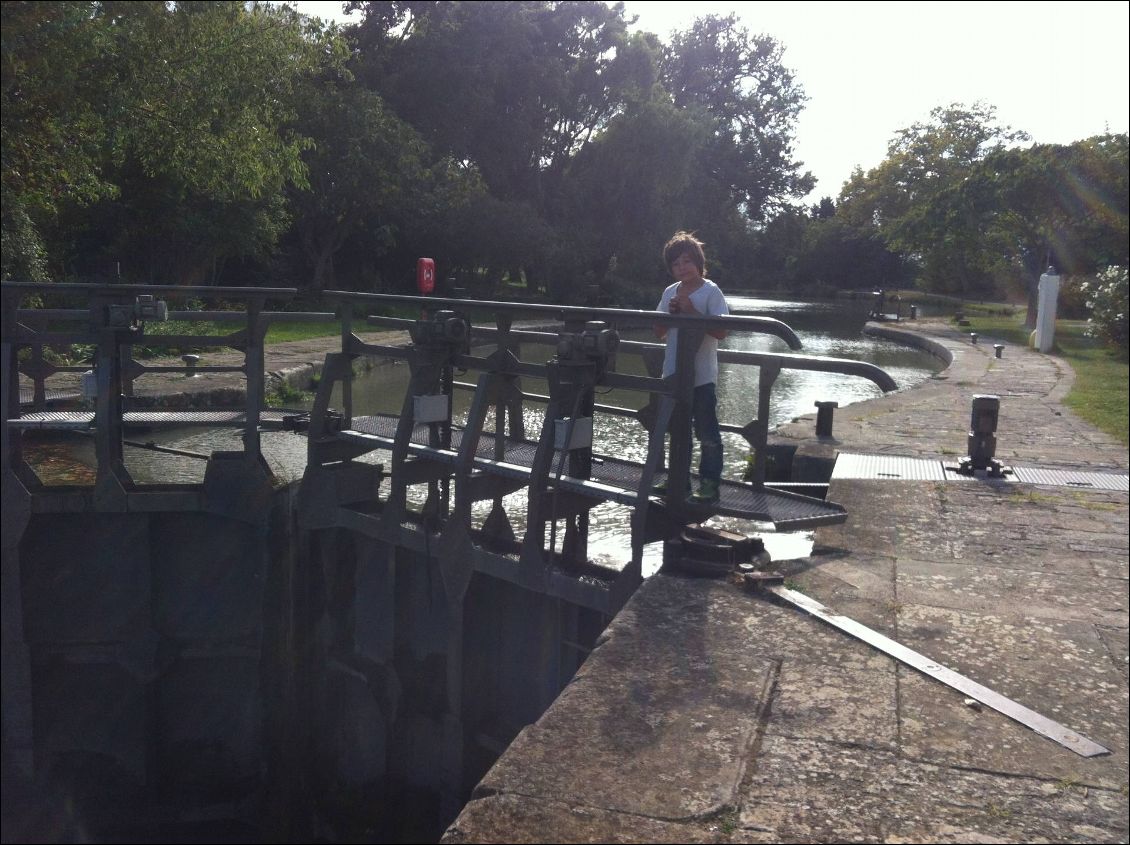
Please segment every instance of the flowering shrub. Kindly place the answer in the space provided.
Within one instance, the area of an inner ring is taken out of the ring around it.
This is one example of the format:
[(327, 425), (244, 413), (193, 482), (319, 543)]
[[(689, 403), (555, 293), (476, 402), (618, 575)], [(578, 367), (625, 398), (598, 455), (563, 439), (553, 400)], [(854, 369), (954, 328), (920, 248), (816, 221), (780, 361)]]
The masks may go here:
[(1091, 312), (1087, 334), (1100, 338), (1124, 351), (1128, 349), (1128, 309), (1128, 299), (1130, 299), (1130, 282), (1128, 282), (1128, 268), (1111, 266), (1097, 274), (1094, 280), (1088, 281), (1082, 286), (1086, 297), (1086, 303)]
[(1062, 277), (1056, 309), (1057, 318), (1064, 319), (1086, 319), (1090, 316), (1091, 310), (1087, 303), (1088, 298), (1087, 289), (1087, 284), (1093, 280), (1093, 276), (1072, 275)]

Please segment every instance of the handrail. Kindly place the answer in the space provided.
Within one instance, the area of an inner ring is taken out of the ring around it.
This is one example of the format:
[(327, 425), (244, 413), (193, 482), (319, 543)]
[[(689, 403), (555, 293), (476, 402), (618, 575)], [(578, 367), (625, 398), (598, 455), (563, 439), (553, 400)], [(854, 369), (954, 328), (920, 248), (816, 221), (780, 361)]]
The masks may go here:
[(860, 377), (872, 381), (884, 392), (891, 392), (898, 389), (898, 385), (891, 376), (878, 366), (861, 361), (823, 356), (802, 356), (785, 353), (773, 353), (719, 349), (719, 362), (726, 362), (758, 365), (771, 364), (786, 369), (827, 372)]
[[(169, 320), (188, 322), (239, 323), (246, 321), (246, 311), (183, 311), (169, 311), (167, 315)], [(301, 323), (326, 322), (338, 319), (338, 315), (334, 312), (265, 311), (260, 313), (260, 319), (267, 323), (290, 322)], [(32, 309), (20, 308), (17, 313), (20, 320), (36, 320), (77, 321), (88, 320), (90, 316), (89, 309)]]
[[(805, 356), (786, 353), (774, 353), (742, 350), (718, 349), (719, 363), (734, 363), (758, 366), (771, 365), (786, 369), (826, 372), (860, 377), (870, 380), (885, 392), (898, 390), (898, 385), (891, 376), (878, 366), (862, 361), (824, 356)], [(634, 341), (621, 341), (620, 349), (643, 351), (649, 349), (663, 349), (663, 345)]]
[[(541, 590), (558, 565), (569, 567), (587, 561), (588, 509), (609, 495), (634, 506), (631, 527), (632, 558), (619, 577), (625, 582), (640, 578), (644, 543), (682, 530), (688, 520), (702, 521), (704, 510), (681, 495), (691, 481), (691, 415), (695, 351), (707, 331), (770, 333), (796, 351), (802, 342), (784, 321), (760, 316), (685, 316), (654, 311), (327, 291), (321, 300), (336, 311), (265, 311), (266, 301), (297, 296), (296, 289), (3, 283), (3, 412), (9, 420), (20, 417), (18, 382), (22, 374), (35, 382), (35, 407), (46, 408), (46, 379), (54, 373), (82, 369), (50, 365), (44, 354), (52, 343), (93, 344), (96, 479), (92, 501), (107, 511), (135, 507), (129, 498), (163, 494), (138, 491), (126, 468), (123, 450), (133, 379), (147, 373), (241, 373), (247, 381), (242, 453), (212, 453), (199, 500), (227, 514), (233, 505), (233, 490), (265, 481), (259, 430), (266, 375), (264, 342), (270, 322), (337, 321), (341, 348), (326, 355), (315, 401), (309, 415), (289, 418), (288, 427), (308, 432), (307, 482), (319, 503), (307, 516), (316, 524), (336, 525), (337, 479), (362, 480), (349, 461), (375, 448), (392, 448), (389, 470), (377, 469), (372, 496), (386, 475), (390, 483), (373, 530), (380, 537), (401, 537), (409, 485), (428, 484), (427, 531), (442, 525), (439, 558), (447, 598), (460, 601), (469, 583), (473, 503), (493, 500), (489, 531), (506, 538), (503, 496), (526, 485), (526, 536), (521, 540), (516, 583)], [(721, 349), (718, 361), (757, 367), (756, 416), (741, 426), (723, 424), (721, 430), (742, 436), (752, 449), (753, 463), (747, 478), (760, 502), (773, 492), (765, 489), (771, 391), (782, 370), (811, 370), (867, 378), (886, 392), (897, 388), (892, 378), (873, 364), (844, 359)], [(353, 416), (353, 362), (362, 355), (407, 360), (411, 374), (394, 437), (377, 446)], [(648, 432), (647, 455), (628, 491), (594, 482), (593, 419), (598, 413), (635, 418)], [(240, 366), (201, 366), (186, 354), (184, 367), (134, 361), (136, 347), (225, 345), (242, 351)], [(683, 328), (674, 374), (661, 378), (663, 344), (625, 340), (588, 323), (598, 321), (614, 329)], [(354, 333), (356, 315), (389, 304), (424, 311), (424, 321), (373, 315), (366, 322), (408, 332), (412, 345), (382, 338), (369, 343)], [(142, 295), (245, 301), (230, 310), (154, 310)], [(148, 334), (146, 322), (155, 315), (189, 323), (231, 324), (222, 335)], [(26, 470), (20, 450), (21, 425), (9, 423), (3, 427), (3, 471)], [(17, 307), (27, 293), (62, 294), (52, 302), (85, 295), (87, 308), (30, 309)], [(455, 388), (475, 391), (456, 446), (452, 435), (451, 392)], [(599, 403), (597, 387), (626, 389), (647, 403), (638, 409)], [(523, 400), (547, 403), (540, 435), (530, 440), (524, 432)], [(615, 354), (641, 356), (648, 376), (616, 370)], [(500, 472), (512, 447), (528, 458), (534, 445), (528, 472)], [(652, 481), (664, 471), (668, 489), (663, 510), (653, 510)], [(480, 441), (492, 415), (491, 470), (479, 463)], [(549, 395), (523, 391), (522, 378), (545, 379)], [(556, 347), (553, 355), (539, 358), (521, 347), (535, 343)], [(479, 371), (477, 385), (454, 381), (459, 370)], [(428, 426), (426, 455), (416, 449), (419, 425)], [(754, 504), (752, 513), (776, 520), (772, 507)], [(559, 554), (557, 550), (558, 519), (567, 522)], [(459, 312), (460, 321), (435, 316), (441, 309)], [(734, 498), (722, 513), (743, 513)], [(17, 352), (30, 346), (31, 356), (20, 362)], [(341, 411), (329, 406), (339, 394)], [(589, 492), (579, 498), (578, 483)]]
[[(630, 324), (680, 326), (702, 329), (729, 324), (762, 332), (780, 321), (754, 317), (686, 317), (647, 311), (552, 306), (371, 294), (348, 294), (331, 291), (331, 296), (353, 301), (412, 304), (433, 312), (449, 307), (464, 314), (475, 311), (494, 311), (499, 328), (471, 325), (470, 332), (473, 338), (498, 342), (501, 351), (519, 343), (556, 344), (560, 337), (554, 332), (513, 328), (508, 316), (514, 314), (550, 316), (576, 326), (592, 317), (618, 327), (617, 316)], [(742, 435), (753, 449), (754, 459), (751, 476), (756, 487), (764, 484), (766, 469), (766, 443), (769, 432), (770, 394), (782, 370), (816, 371), (865, 378), (887, 393), (899, 387), (887, 373), (873, 364), (849, 359), (736, 350), (719, 350), (718, 361), (759, 367), (757, 415), (742, 426), (724, 425), (724, 430)], [(651, 393), (648, 406), (638, 411), (591, 403), (591, 410), (622, 416), (635, 416), (648, 427), (660, 404), (666, 401), (686, 402), (688, 382), (681, 368), (691, 363), (693, 357), (678, 363), (675, 378), (658, 379), (658, 362), (664, 349), (661, 344), (621, 340), (617, 351), (638, 354), (647, 360), (652, 377), (627, 376), (610, 368), (600, 377), (603, 385)], [(502, 360), (453, 352), (450, 364), (502, 374)], [(353, 354), (383, 355), (413, 359), (413, 353), (385, 346), (367, 345), (353, 337), (342, 349)], [(543, 368), (513, 358), (504, 366), (508, 376), (537, 375)], [(409, 330), (417, 321), (397, 317), (369, 316), (368, 324)], [(681, 474), (690, 455), (674, 455), (676, 442), (681, 443), (682, 435), (672, 431), (672, 466)], [(524, 392), (511, 386), (512, 398), (554, 402), (552, 398)], [(351, 419), (352, 409), (347, 402), (345, 417)], [(682, 427), (682, 417), (674, 417)]]
[[(728, 349), (720, 348), (718, 354), (719, 362), (745, 364), (759, 366), (767, 364), (779, 366), (784, 369), (826, 372), (861, 377), (870, 380), (885, 392), (898, 390), (898, 385), (888, 373), (878, 366), (862, 361), (824, 356), (812, 356)], [(513, 330), (509, 332), (510, 339), (555, 346), (558, 336), (551, 333), (526, 330)], [(664, 350), (664, 345), (646, 342), (621, 340), (618, 347), (620, 351), (630, 351), (642, 354), (648, 350)], [(472, 327), (472, 335), (489, 339), (500, 335), (497, 329), (482, 327)], [(379, 318), (382, 322), (397, 318)], [(405, 325), (414, 321), (404, 320)]]
[[(103, 367), (112, 360), (122, 391), (128, 396), (133, 378), (144, 373), (187, 371), (190, 367), (148, 366), (132, 361), (130, 350), (135, 345), (158, 346), (205, 340), (244, 350), (243, 367), (195, 367), (195, 372), (244, 372), (247, 377), (249, 420), (257, 420), (262, 401), (264, 336), (269, 323), (289, 320), (297, 322), (339, 320), (342, 326), (342, 354), (415, 358), (414, 351), (365, 343), (351, 333), (353, 305), (411, 305), (429, 311), (449, 309), (467, 313), (490, 313), (495, 318), (470, 327), (472, 336), (499, 342), (501, 350), (488, 358), (452, 349), (450, 364), (494, 373), (496, 377), (545, 376), (546, 366), (496, 355), (520, 343), (557, 344), (556, 332), (512, 328), (512, 315), (563, 322), (571, 331), (594, 319), (619, 327), (682, 326), (693, 332), (722, 327), (732, 331), (764, 332), (779, 337), (795, 350), (802, 344), (790, 327), (776, 319), (752, 316), (693, 317), (642, 310), (333, 291), (324, 292), (324, 299), (338, 304), (337, 311), (263, 311), (263, 299), (298, 295), (294, 288), (219, 288), (102, 284), (45, 284), (5, 282), (2, 290), (8, 304), (29, 292), (84, 294), (96, 305), (144, 293), (249, 300), (247, 311), (173, 311), (170, 318), (190, 322), (243, 323), (245, 328), (232, 334), (216, 336), (162, 335), (139, 333), (130, 337), (106, 326), (90, 325), (70, 330), (39, 331), (32, 327), (51, 319), (103, 322), (100, 309), (5, 309), (5, 343), (33, 347), (30, 372), (36, 383), (37, 403), (45, 391), (40, 384), (49, 373), (63, 370), (41, 362), (43, 345), (65, 341), (97, 343)], [(866, 378), (885, 391), (898, 389), (893, 379), (879, 367), (865, 362), (846, 359), (721, 349), (719, 361), (760, 367), (758, 417), (738, 429), (755, 448), (764, 444), (768, 423), (768, 395), (781, 369), (819, 371)], [(602, 384), (650, 394), (652, 404), (659, 399), (685, 401), (676, 383), (658, 378), (657, 369), (649, 376), (635, 376), (610, 369), (602, 375)], [(625, 340), (619, 344), (619, 352), (643, 355), (654, 368), (663, 344)], [(369, 323), (409, 330), (416, 320), (371, 315)], [(648, 415), (650, 408), (639, 411), (598, 405), (595, 410), (618, 414)], [(258, 452), (257, 433), (250, 421), (245, 436), (250, 451)], [(345, 420), (352, 418), (351, 401), (346, 397)], [(521, 398), (543, 400), (541, 396), (517, 391)], [(13, 396), (5, 404), (14, 412)]]
[(718, 316), (712, 317), (665, 314), (661, 312), (645, 310), (508, 302), (383, 294), (374, 294), (339, 291), (325, 291), (323, 296), (330, 301), (367, 303), (408, 304), (431, 309), (441, 306), (456, 309), (486, 311), (504, 314), (527, 314), (552, 315), (564, 322), (584, 322), (590, 320), (611, 320), (634, 323), (646, 326), (659, 325), (671, 328), (683, 327), (708, 329), (723, 328), (729, 331), (744, 331), (770, 334), (784, 340), (792, 350), (802, 349), (801, 340), (787, 324), (774, 318), (738, 316)]
[[(142, 285), (3, 282), (0, 287), (4, 302), (2, 332), (5, 388), (1, 397), (5, 421), (20, 417), (18, 374), (24, 372), (34, 383), (34, 406), (42, 411), (46, 404), (46, 379), (55, 372), (76, 372), (76, 368), (50, 365), (44, 357), (44, 346), (81, 343), (94, 345), (93, 371), (97, 384), (95, 399), (96, 454), (100, 496), (117, 487), (120, 492), (132, 484), (123, 458), (123, 420), (136, 376), (148, 373), (242, 373), (247, 381), (243, 430), (244, 453), (254, 465), (261, 461), (259, 425), (265, 390), (264, 336), (273, 317), (266, 317), (262, 307), (267, 299), (290, 299), (298, 294), (297, 288), (189, 287), (166, 285)], [(147, 321), (133, 312), (120, 324), (117, 310), (142, 296), (247, 300), (245, 311), (174, 311), (173, 319), (195, 322), (238, 323), (243, 327), (227, 335), (148, 334), (137, 329)], [(131, 357), (134, 346), (164, 347), (184, 345), (230, 346), (243, 352), (242, 366), (186, 366), (142, 365)], [(89, 308), (29, 309), (17, 307), (21, 297), (37, 293), (85, 296)], [(21, 461), (18, 440), (4, 423), (3, 463), (5, 470)], [(335, 315), (310, 312), (269, 312), (280, 320), (303, 321), (333, 319)], [(37, 330), (49, 321), (80, 323), (67, 329)], [(31, 358), (22, 364), (17, 358), (16, 348), (31, 347)]]
[(298, 288), (234, 287), (188, 286), (172, 285), (146, 285), (103, 283), (56, 283), (2, 282), (0, 289), (31, 293), (54, 293), (59, 292), (101, 294), (158, 294), (191, 296), (203, 298), (262, 298), (285, 299), (297, 296)]

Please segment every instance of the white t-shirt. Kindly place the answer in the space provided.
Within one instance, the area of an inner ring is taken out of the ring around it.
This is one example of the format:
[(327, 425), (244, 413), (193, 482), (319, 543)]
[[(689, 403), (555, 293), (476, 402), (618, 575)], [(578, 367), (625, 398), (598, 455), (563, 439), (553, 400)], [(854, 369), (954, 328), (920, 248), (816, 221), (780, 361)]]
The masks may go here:
[[(695, 387), (716, 382), (718, 377), (718, 361), (717, 356), (718, 340), (706, 333), (697, 352), (695, 360)], [(704, 279), (702, 286), (690, 294), (691, 301), (702, 316), (723, 316), (729, 313), (725, 297), (718, 286), (710, 280)], [(669, 327), (662, 376), (667, 377), (675, 373), (678, 329)], [(681, 284), (677, 282), (666, 288), (656, 310), (663, 313), (669, 313), (669, 304)]]

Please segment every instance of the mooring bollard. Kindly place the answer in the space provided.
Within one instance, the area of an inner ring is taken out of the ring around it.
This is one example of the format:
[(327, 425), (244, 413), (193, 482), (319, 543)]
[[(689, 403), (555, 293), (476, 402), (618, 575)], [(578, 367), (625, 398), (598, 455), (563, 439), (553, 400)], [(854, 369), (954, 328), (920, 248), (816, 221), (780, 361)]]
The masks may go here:
[(185, 354), (181, 356), (187, 368), (185, 375), (186, 378), (192, 378), (197, 376), (195, 369), (200, 359), (200, 356), (196, 354)]
[(970, 335), (971, 343), (976, 346), (978, 342), (978, 334), (975, 332), (971, 332)]
[(819, 437), (831, 437), (833, 432), (833, 419), (834, 411), (838, 406), (838, 402), (832, 401), (817, 401), (814, 403), (818, 410), (816, 424), (816, 435)]
[(995, 357), (999, 359), (1002, 358), (1003, 351), (1005, 347), (1003, 344), (994, 344)]
[(969, 432), (967, 440), (968, 455), (960, 461), (958, 471), (966, 475), (972, 475), (979, 470), (986, 471), (989, 477), (1000, 478), (1012, 472), (994, 457), (997, 444), (996, 434), (998, 426), (1000, 407), (1000, 396), (987, 394), (973, 395)]
[(95, 371), (92, 369), (82, 373), (80, 379), (81, 391), (83, 402), (88, 405), (93, 403), (97, 396), (97, 377)]

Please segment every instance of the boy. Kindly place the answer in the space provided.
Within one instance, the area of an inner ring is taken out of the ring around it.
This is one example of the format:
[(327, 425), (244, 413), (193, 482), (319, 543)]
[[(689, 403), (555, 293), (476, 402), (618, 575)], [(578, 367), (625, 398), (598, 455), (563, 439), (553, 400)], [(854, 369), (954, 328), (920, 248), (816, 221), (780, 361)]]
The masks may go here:
[[(716, 382), (718, 374), (717, 343), (728, 334), (724, 329), (713, 329), (706, 332), (695, 358), (695, 384), (691, 413), (694, 433), (700, 444), (700, 488), (691, 500), (704, 503), (717, 501), (723, 465), (722, 443), (717, 416)], [(661, 312), (694, 316), (720, 316), (729, 314), (726, 299), (717, 285), (705, 278), (705, 257), (702, 243), (691, 233), (679, 230), (665, 245), (663, 251), (664, 262), (677, 282), (666, 288), (656, 309)], [(655, 332), (658, 338), (667, 338), (663, 370), (663, 378), (675, 373), (678, 330), (656, 325)]]

